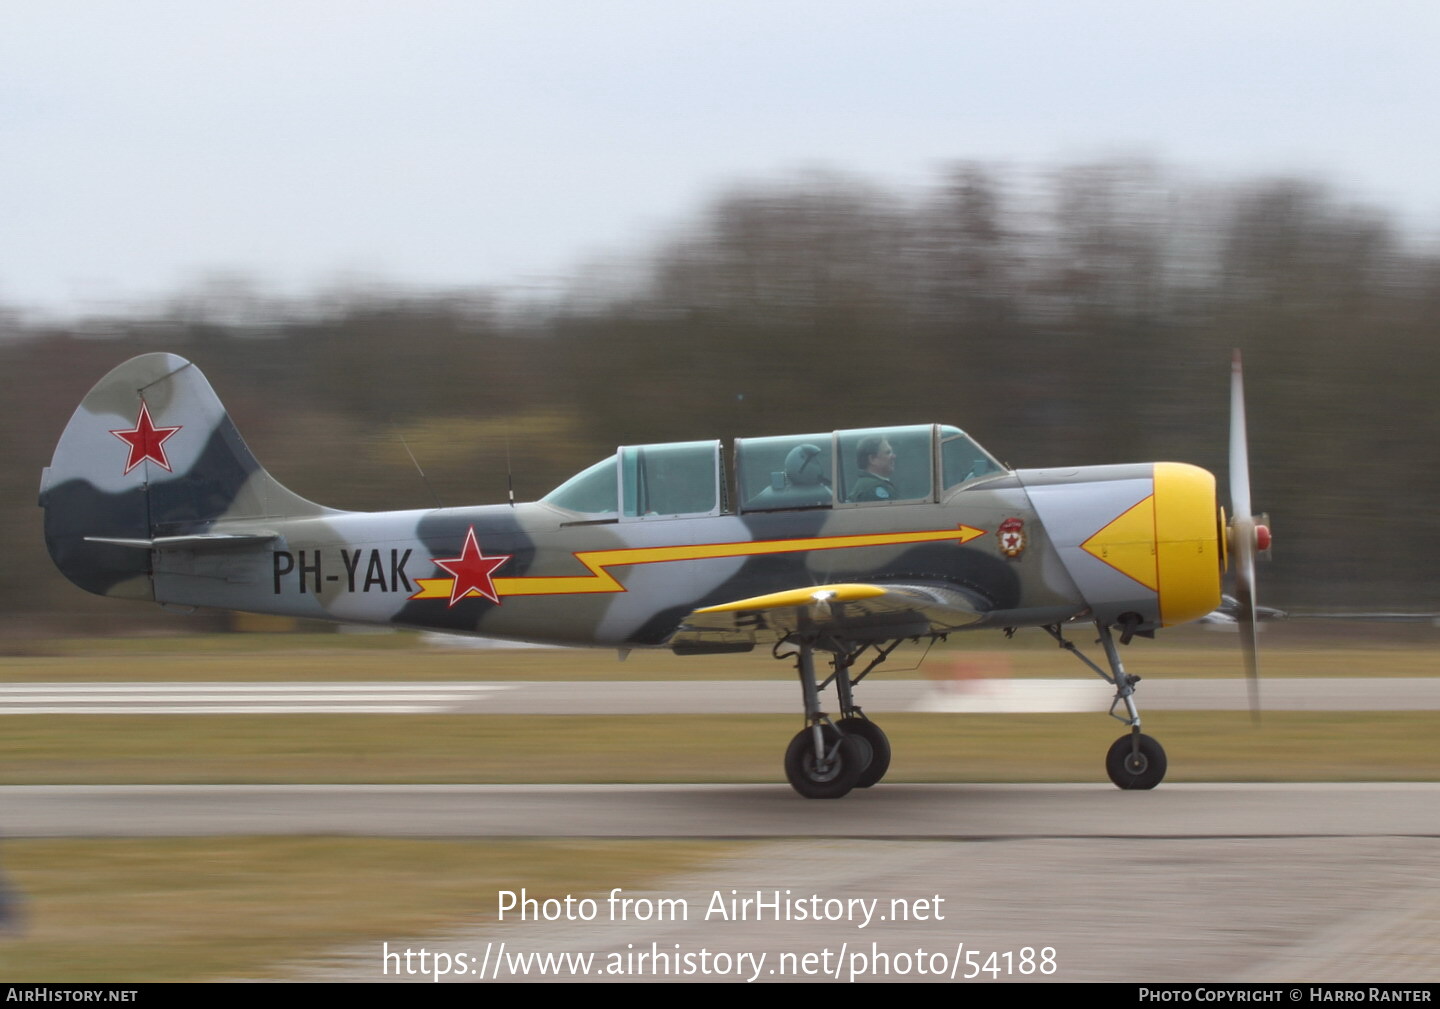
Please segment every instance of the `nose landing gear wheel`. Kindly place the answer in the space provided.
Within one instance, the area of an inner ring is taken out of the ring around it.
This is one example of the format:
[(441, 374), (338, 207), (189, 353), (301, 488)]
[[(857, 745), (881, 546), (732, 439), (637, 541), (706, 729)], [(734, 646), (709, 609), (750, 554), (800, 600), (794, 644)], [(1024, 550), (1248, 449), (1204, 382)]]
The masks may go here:
[(797, 793), (807, 798), (825, 799), (842, 797), (851, 791), (871, 760), (871, 746), (862, 736), (839, 732), (827, 725), (822, 729), (826, 754), (823, 761), (816, 758), (813, 729), (807, 727), (797, 734), (788, 746), (784, 762), (788, 780)]
[(840, 720), (836, 725), (841, 732), (863, 738), (870, 744), (872, 755), (868, 765), (860, 774), (855, 783), (856, 788), (867, 788), (879, 782), (888, 770), (891, 760), (891, 747), (885, 733), (873, 722), (865, 718), (855, 717), (848, 717)]
[(1167, 760), (1164, 750), (1156, 740), (1147, 735), (1135, 733), (1123, 736), (1116, 740), (1107, 753), (1106, 760), (1107, 773), (1115, 785), (1124, 790), (1140, 790), (1153, 789), (1164, 778), (1167, 768)]

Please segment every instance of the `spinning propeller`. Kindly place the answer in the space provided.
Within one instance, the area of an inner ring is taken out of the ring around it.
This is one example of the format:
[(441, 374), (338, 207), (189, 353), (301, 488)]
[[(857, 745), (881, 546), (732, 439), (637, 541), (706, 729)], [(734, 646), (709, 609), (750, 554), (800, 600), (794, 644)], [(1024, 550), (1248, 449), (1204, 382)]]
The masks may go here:
[(1267, 516), (1252, 514), (1241, 355), (1238, 349), (1234, 351), (1232, 365), (1231, 414), (1229, 469), (1231, 493), (1231, 516), (1228, 527), (1228, 544), (1235, 581), (1235, 593), (1238, 604), (1237, 616), (1249, 685), (1252, 713), (1258, 718), (1259, 707), (1256, 584), (1255, 564), (1257, 553), (1268, 553), (1272, 541)]

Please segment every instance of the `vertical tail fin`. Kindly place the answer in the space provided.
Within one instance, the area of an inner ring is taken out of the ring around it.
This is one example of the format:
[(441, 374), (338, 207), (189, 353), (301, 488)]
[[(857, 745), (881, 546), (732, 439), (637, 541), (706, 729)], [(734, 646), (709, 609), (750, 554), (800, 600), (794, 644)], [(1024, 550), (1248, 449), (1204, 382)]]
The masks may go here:
[(151, 546), (156, 538), (205, 534), (219, 521), (325, 514), (329, 511), (290, 492), (263, 470), (246, 445), (200, 369), (177, 355), (155, 353), (133, 358), (111, 371), (90, 391), (73, 414), (42, 477), (40, 504), (44, 509), (46, 543), (58, 568), (79, 587), (98, 594), (151, 599)]

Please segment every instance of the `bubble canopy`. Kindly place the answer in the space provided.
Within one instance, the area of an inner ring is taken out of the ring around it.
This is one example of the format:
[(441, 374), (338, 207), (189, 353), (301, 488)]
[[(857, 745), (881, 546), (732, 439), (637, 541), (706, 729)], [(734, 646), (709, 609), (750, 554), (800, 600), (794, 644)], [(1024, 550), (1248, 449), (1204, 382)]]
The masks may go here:
[(1005, 468), (964, 432), (946, 425), (914, 425), (843, 430), (826, 433), (736, 439), (734, 443), (734, 508), (720, 440), (619, 447), (616, 453), (586, 468), (540, 500), (592, 520), (626, 521), (709, 516), (729, 513), (802, 509), (888, 506), (934, 501), (968, 484), (1006, 472)]

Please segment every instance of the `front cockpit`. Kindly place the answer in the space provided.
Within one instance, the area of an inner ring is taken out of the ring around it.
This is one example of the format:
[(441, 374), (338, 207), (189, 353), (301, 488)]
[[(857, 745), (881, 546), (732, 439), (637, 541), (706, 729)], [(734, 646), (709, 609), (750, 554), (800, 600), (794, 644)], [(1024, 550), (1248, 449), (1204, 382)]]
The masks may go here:
[(957, 427), (937, 425), (910, 426), (843, 430), (826, 433), (735, 439), (729, 473), (720, 440), (620, 447), (615, 454), (592, 465), (541, 499), (544, 503), (603, 522), (804, 509), (836, 509), (939, 501), (961, 487), (1008, 472), (999, 462)]

